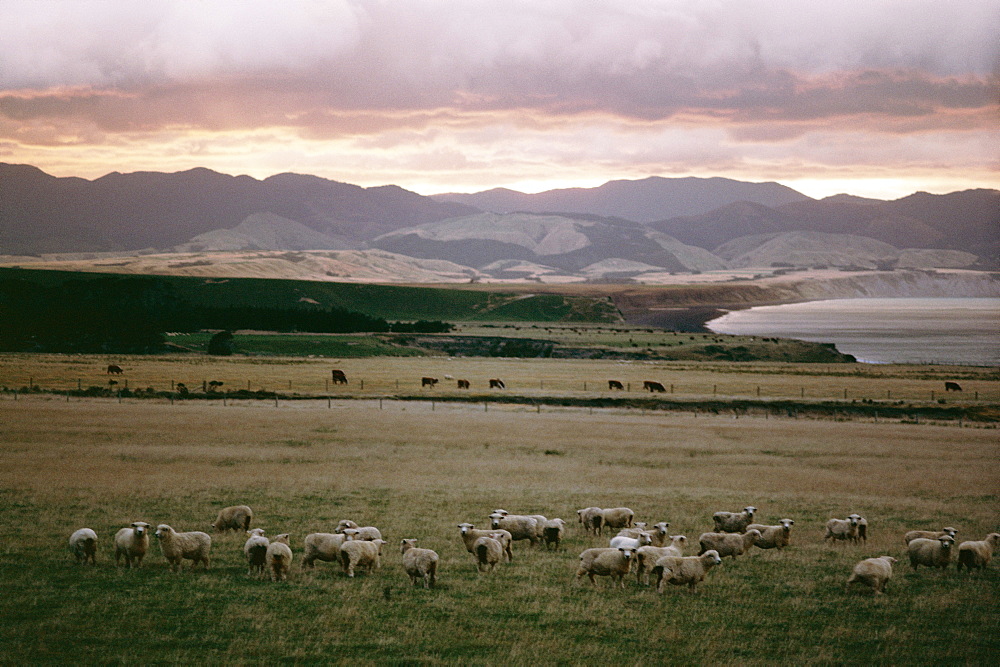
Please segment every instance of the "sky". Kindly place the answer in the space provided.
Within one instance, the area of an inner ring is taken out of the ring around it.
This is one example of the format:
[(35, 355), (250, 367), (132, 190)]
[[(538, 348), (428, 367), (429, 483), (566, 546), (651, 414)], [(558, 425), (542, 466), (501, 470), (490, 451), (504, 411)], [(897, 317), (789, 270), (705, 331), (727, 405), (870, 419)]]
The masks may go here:
[(111, 172), (178, 171), (199, 167), (260, 178), (283, 172), (305, 173), (364, 186), (394, 184), (425, 194), (507, 187), (530, 193), (560, 187), (593, 187), (609, 180), (691, 176), (781, 182), (815, 198), (841, 192), (893, 200), (916, 191), (942, 193), (978, 187), (1000, 188), (1000, 0), (864, 1), (563, 0), (199, 1), (0, 0), (0, 162), (32, 164), (53, 175), (96, 178)]

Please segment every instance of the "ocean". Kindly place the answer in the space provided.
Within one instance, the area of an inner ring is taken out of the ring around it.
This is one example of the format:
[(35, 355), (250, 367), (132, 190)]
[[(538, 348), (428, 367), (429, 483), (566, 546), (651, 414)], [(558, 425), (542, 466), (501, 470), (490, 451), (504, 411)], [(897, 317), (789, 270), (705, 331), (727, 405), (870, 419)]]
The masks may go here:
[(765, 306), (730, 312), (707, 323), (705, 327), (717, 333), (782, 337), (835, 344), (838, 350), (867, 363), (922, 363), (1000, 366), (1000, 298), (867, 298), (826, 300), (774, 306)]

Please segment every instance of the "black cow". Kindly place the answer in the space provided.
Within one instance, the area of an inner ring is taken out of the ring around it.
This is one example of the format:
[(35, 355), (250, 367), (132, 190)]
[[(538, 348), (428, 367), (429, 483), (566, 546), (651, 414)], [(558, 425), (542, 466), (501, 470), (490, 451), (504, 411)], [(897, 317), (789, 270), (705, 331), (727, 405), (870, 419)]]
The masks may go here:
[(665, 393), (665, 389), (663, 385), (659, 382), (653, 381), (643, 381), (643, 388), (651, 392)]
[(492, 389), (496, 388), (500, 389), (504, 389), (505, 385), (503, 381), (499, 378), (489, 379), (489, 387)]
[(332, 375), (332, 380), (334, 384), (349, 384), (344, 371), (335, 369), (331, 371)]
[(608, 390), (624, 390), (624, 386), (623, 386), (622, 382), (615, 380), (608, 380)]
[(120, 366), (113, 364), (107, 366), (107, 374), (112, 375), (110, 374), (119, 375), (123, 374), (123, 370)]
[(426, 377), (422, 377), (421, 384), (422, 387), (429, 386), (433, 388), (438, 382), (438, 378)]
[(962, 387), (956, 382), (952, 381), (945, 381), (945, 388), (946, 392), (949, 391), (962, 391)]
[(457, 382), (457, 389), (470, 389), (470, 382), (465, 379), (458, 379)]

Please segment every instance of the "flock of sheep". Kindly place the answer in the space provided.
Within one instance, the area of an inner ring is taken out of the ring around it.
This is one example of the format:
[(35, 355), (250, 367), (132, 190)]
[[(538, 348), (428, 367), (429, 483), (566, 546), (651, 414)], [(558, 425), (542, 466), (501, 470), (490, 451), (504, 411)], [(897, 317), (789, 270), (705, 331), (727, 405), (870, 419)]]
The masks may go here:
[[(635, 570), (638, 585), (648, 585), (655, 576), (657, 592), (663, 593), (667, 585), (686, 585), (694, 593), (709, 571), (726, 557), (737, 558), (752, 547), (781, 550), (790, 544), (793, 520), (786, 518), (771, 526), (752, 522), (756, 508), (749, 505), (739, 512), (716, 512), (713, 516), (714, 530), (700, 534), (698, 555), (684, 556), (687, 539), (684, 535), (669, 535), (667, 521), (654, 524), (634, 521), (634, 512), (627, 507), (609, 508), (587, 507), (576, 512), (584, 533), (600, 537), (605, 529), (617, 530), (607, 547), (589, 548), (580, 553), (576, 582), (587, 576), (596, 586), (596, 577), (610, 577), (613, 583), (624, 589), (626, 576)], [(461, 539), (480, 572), (492, 572), (499, 563), (513, 560), (512, 544), (517, 541), (558, 549), (566, 529), (565, 520), (537, 515), (515, 515), (499, 508), (489, 514), (490, 528), (478, 529), (471, 523), (458, 524)], [(383, 545), (387, 544), (378, 528), (342, 519), (332, 533), (312, 533), (305, 537), (300, 569), (312, 569), (316, 560), (339, 563), (347, 577), (354, 577), (357, 569), (369, 573), (380, 568)], [(269, 576), (274, 582), (287, 579), (294, 558), (287, 532), (269, 539), (262, 528), (250, 528), (254, 513), (250, 507), (242, 505), (223, 508), (211, 526), (218, 532), (241, 531), (249, 535), (243, 548), (250, 576)], [(200, 531), (178, 533), (168, 524), (159, 524), (154, 532), (171, 571), (179, 571), (183, 560), (209, 568), (212, 536)], [(948, 526), (940, 531), (913, 530), (903, 535), (911, 565), (945, 568), (951, 563), (957, 530)], [(416, 546), (417, 539), (402, 539), (400, 545), (402, 565), (412, 584), (434, 587), (439, 558), (435, 551)], [(149, 548), (151, 524), (139, 521), (118, 530), (113, 539), (116, 566), (124, 557), (126, 567), (140, 567)], [(864, 584), (878, 594), (883, 593), (897, 559), (886, 555), (857, 562), (846, 584)], [(964, 541), (958, 546), (957, 569), (979, 569), (987, 567), (1000, 541), (1000, 533), (991, 533), (982, 541)], [(824, 541), (867, 541), (867, 520), (853, 513), (844, 519), (830, 519), (825, 526)], [(68, 543), (77, 563), (96, 563), (98, 536), (94, 530), (83, 527), (72, 534)]]

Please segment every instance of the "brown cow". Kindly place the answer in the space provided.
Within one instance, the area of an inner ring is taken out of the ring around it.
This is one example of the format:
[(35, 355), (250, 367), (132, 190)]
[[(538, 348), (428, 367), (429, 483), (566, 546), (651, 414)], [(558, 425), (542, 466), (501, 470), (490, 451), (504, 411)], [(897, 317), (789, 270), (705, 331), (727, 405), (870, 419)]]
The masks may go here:
[(426, 377), (422, 377), (421, 384), (422, 387), (429, 386), (433, 388), (438, 382), (438, 378)]
[(499, 378), (489, 379), (489, 386), (492, 390), (493, 388), (504, 389), (506, 384)]
[(335, 369), (331, 371), (332, 375), (332, 380), (334, 384), (349, 384), (345, 374), (342, 370)]
[(624, 386), (623, 386), (622, 382), (615, 380), (608, 380), (608, 390), (624, 390)]
[(951, 381), (945, 381), (945, 391), (962, 391), (961, 386), (957, 382)]
[(107, 374), (119, 375), (123, 374), (123, 370), (120, 366), (113, 364), (107, 366)]
[(643, 388), (652, 392), (664, 393), (665, 389), (663, 385), (659, 382), (653, 381), (643, 381)]
[(457, 379), (457, 389), (470, 389), (470, 381), (463, 379)]

